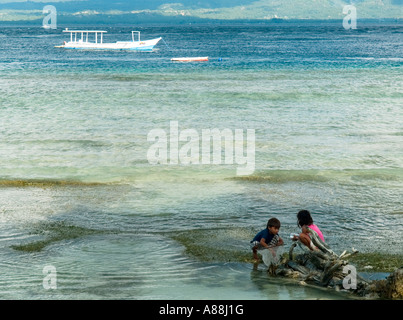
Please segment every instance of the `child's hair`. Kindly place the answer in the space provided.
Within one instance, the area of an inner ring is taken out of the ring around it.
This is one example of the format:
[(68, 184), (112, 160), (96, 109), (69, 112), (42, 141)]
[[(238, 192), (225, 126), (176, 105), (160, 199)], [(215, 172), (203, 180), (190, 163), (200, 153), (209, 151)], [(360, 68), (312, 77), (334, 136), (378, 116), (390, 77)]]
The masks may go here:
[(300, 210), (297, 214), (298, 226), (301, 227), (305, 225), (309, 225), (313, 224), (313, 220), (309, 211), (307, 210)]
[(271, 218), (268, 220), (267, 227), (267, 228), (272, 227), (280, 228), (281, 224), (279, 220), (276, 218)]

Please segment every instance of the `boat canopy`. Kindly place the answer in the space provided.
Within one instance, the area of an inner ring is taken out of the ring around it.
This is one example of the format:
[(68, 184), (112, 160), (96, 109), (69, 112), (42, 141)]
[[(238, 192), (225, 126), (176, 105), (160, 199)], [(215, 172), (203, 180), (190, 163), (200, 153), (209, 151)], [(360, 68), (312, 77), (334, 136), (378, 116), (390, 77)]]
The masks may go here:
[[(107, 31), (99, 30), (70, 30), (67, 28), (62, 32), (70, 33), (70, 42), (76, 42), (74, 43), (81, 42), (86, 42), (88, 43), (89, 38), (89, 34), (95, 34), (94, 39), (95, 43), (98, 43), (98, 34), (100, 34), (100, 41), (99, 43), (103, 44), (103, 34), (108, 32)], [(136, 41), (140, 41), (140, 31), (132, 31), (132, 39), (133, 43), (135, 41), (134, 36), (135, 33), (139, 34), (138, 35), (138, 40)], [(77, 40), (77, 34), (81, 34), (81, 38)], [(73, 33), (74, 35), (74, 41), (73, 38)]]
[[(83, 42), (88, 42), (89, 38), (89, 34), (95, 34), (95, 43), (98, 43), (98, 33), (100, 33), (100, 43), (103, 43), (103, 34), (106, 33), (107, 33), (107, 31), (95, 30), (70, 30), (66, 28), (63, 32), (69, 32), (70, 34), (70, 42)], [(77, 39), (77, 34), (80, 34), (81, 32), (81, 39)], [(74, 35), (74, 41), (73, 38), (73, 33)], [(84, 34), (85, 36), (85, 41), (84, 40)]]

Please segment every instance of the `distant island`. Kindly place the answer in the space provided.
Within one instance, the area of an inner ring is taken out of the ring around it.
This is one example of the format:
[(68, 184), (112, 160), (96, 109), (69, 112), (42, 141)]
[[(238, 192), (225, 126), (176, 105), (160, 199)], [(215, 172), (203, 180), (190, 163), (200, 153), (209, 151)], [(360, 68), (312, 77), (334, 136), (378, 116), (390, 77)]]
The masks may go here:
[(0, 0), (0, 24), (8, 23), (31, 24), (40, 22), (44, 17), (43, 9), (45, 5), (53, 5), (57, 10), (58, 22), (62, 24), (129, 23), (173, 23), (217, 21), (229, 22), (233, 21), (314, 20), (327, 20), (344, 19), (343, 6), (352, 4), (356, 7), (358, 19), (391, 19), (398, 20), (403, 19), (403, 0), (358, 0), (354, 1), (336, 0), (316, 0), (315, 2), (303, 0), (215, 0), (196, 1), (192, 0), (160, 0), (138, 0), (134, 1), (122, 0), (117, 3), (105, 0), (71, 1), (62, 0), (54, 1), (32, 1)]

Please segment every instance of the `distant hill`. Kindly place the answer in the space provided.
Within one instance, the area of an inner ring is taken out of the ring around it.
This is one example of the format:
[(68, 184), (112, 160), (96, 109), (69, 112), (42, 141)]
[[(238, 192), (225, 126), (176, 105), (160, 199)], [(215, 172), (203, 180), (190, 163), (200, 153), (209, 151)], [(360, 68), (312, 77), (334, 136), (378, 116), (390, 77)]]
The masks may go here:
[[(343, 7), (351, 2), (344, 0), (236, 0), (130, 0), (110, 1), (106, 0), (70, 1), (58, 1), (40, 2), (36, 1), (14, 2), (10, 0), (0, 0), (0, 22), (17, 22), (41, 20), (45, 16), (42, 12), (43, 7), (48, 4), (54, 5), (57, 10), (59, 22), (93, 23), (99, 21), (110, 23), (117, 21), (121, 23), (137, 21), (145, 22), (187, 21), (220, 20), (228, 21), (235, 20), (306, 19), (341, 19), (345, 16), (343, 12)], [(403, 0), (355, 0), (354, 4), (357, 10), (357, 19), (403, 19)]]

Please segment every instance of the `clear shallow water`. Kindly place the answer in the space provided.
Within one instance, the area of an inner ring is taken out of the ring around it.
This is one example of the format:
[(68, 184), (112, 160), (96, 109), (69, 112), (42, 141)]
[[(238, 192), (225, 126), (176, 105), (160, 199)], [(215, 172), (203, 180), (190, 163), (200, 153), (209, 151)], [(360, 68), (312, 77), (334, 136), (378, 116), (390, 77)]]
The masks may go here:
[[(290, 232), (297, 232), (295, 213), (303, 207), (312, 211), (329, 244), (338, 252), (354, 247), (363, 252), (402, 254), (402, 240), (397, 235), (403, 232), (402, 183), (402, 65), (401, 26), (368, 26), (349, 33), (340, 26), (175, 26), (142, 28), (144, 38), (162, 35), (167, 44), (160, 43), (157, 51), (150, 53), (67, 51), (52, 48), (66, 39), (60, 31), (45, 31), (39, 28), (3, 28), (0, 32), (0, 150), (1, 292), (1, 298), (36, 299), (188, 299), (268, 299), (341, 298), (338, 294), (299, 286), (268, 277), (262, 266), (256, 271), (245, 259), (250, 255), (248, 242), (274, 215), (282, 221), (281, 235), (286, 239)], [(146, 156), (152, 143), (146, 140), (149, 131), (160, 128), (169, 133), (170, 121), (178, 121), (179, 130), (194, 129), (200, 133), (205, 129), (256, 129), (255, 172), (248, 176), (236, 176), (237, 165), (151, 165)], [(56, 290), (44, 290), (42, 268), (48, 265), (56, 267), (58, 280)], [(169, 62), (173, 56), (210, 56), (209, 63), (180, 64)], [(131, 28), (94, 27), (108, 30), (108, 41), (124, 40), (130, 34)]]

